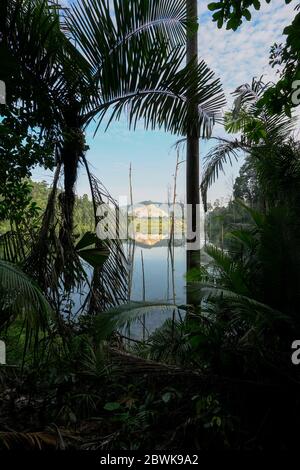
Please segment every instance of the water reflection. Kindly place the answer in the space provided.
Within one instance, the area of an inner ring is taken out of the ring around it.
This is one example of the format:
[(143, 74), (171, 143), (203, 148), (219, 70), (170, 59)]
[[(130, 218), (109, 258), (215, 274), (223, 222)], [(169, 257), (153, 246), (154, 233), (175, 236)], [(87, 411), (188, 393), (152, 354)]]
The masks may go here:
[[(174, 253), (173, 262), (170, 253), (167, 240), (166, 246), (157, 246), (157, 244), (150, 248), (148, 244), (145, 246), (136, 246), (133, 267), (131, 298), (134, 301), (143, 301), (144, 294), (143, 289), (143, 264), (144, 266), (145, 290), (145, 297), (146, 301), (168, 303), (184, 304), (186, 296), (186, 284), (185, 280), (186, 268), (186, 254), (184, 245), (180, 246), (174, 247), (173, 252)], [(158, 308), (145, 318), (145, 327), (147, 334), (151, 334), (155, 329), (162, 325), (165, 320), (170, 317), (170, 311), (165, 309)], [(141, 321), (131, 326), (130, 333), (131, 337), (136, 338), (143, 338), (143, 325)]]

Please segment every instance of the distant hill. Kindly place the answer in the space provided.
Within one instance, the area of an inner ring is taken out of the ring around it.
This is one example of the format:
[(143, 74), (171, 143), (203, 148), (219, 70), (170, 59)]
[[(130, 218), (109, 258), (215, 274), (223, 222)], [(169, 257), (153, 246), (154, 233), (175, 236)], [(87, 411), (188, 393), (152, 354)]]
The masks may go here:
[[(165, 202), (154, 202), (150, 200), (146, 200), (148, 201), (144, 201), (137, 203), (133, 204), (132, 208), (130, 204), (126, 206), (129, 214), (133, 208), (133, 212), (137, 215), (145, 213), (144, 217), (147, 217), (147, 212), (151, 212), (153, 218), (161, 216), (163, 217), (167, 217), (171, 215), (171, 211), (172, 205)], [(175, 218), (182, 218), (183, 212), (185, 207), (183, 203), (176, 202), (175, 211)]]
[[(138, 206), (142, 205), (146, 206), (150, 205), (154, 205), (158, 207), (162, 206), (167, 206), (168, 204), (168, 202), (156, 202), (149, 200), (147, 201), (143, 201), (136, 204), (134, 204), (134, 206)], [(184, 204), (182, 203), (177, 201), (176, 204), (177, 205), (183, 207), (184, 207)]]
[(138, 205), (152, 205), (159, 206), (163, 204), (162, 202), (156, 202), (149, 200), (147, 201), (143, 201), (138, 203)]
[(140, 207), (135, 207), (132, 212), (136, 218), (148, 218), (150, 217), (155, 218), (163, 217), (164, 218), (168, 218), (169, 216), (168, 212), (167, 212), (163, 210), (158, 206), (154, 204), (149, 204), (151, 205), (144, 205)]

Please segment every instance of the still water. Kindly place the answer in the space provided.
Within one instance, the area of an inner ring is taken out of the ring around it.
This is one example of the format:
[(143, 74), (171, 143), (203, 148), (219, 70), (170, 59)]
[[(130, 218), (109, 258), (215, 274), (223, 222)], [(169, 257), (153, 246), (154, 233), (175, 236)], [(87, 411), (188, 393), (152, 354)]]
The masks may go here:
[[(136, 247), (135, 252), (133, 273), (132, 292), (131, 299), (134, 301), (143, 301), (144, 295), (147, 302), (153, 302), (170, 303), (180, 305), (186, 303), (186, 283), (185, 279), (186, 269), (186, 255), (185, 246), (175, 247), (173, 251), (173, 264), (171, 261), (170, 251), (168, 247), (161, 246), (157, 247), (145, 248)], [(170, 309), (160, 308), (156, 309), (151, 309), (151, 313), (147, 315), (144, 321), (144, 328), (147, 336), (164, 323), (166, 319), (174, 314)], [(137, 321), (130, 329), (130, 336), (134, 338), (141, 338), (143, 335), (143, 321)], [(143, 270), (144, 274), (145, 284), (143, 278)]]
[(159, 301), (174, 302), (180, 304), (185, 303), (186, 292), (185, 285), (186, 263), (186, 255), (184, 246), (174, 248), (174, 282), (175, 300), (173, 296), (172, 266), (169, 249), (166, 247), (161, 247), (143, 248), (136, 246), (135, 253), (133, 273), (132, 296), (133, 301), (143, 301), (143, 286), (142, 255), (144, 263), (145, 289), (145, 295), (146, 301)]
[[(123, 332), (135, 339), (139, 339), (148, 336), (165, 322), (165, 320), (173, 316), (174, 312), (173, 308), (160, 307), (160, 305), (169, 304), (180, 306), (186, 304), (186, 248), (184, 244), (172, 248), (172, 256), (166, 242), (166, 246), (149, 246), (140, 244), (136, 244), (134, 251), (134, 257), (132, 273), (131, 301), (160, 303), (158, 307), (151, 307), (145, 318), (138, 320), (131, 324), (130, 329)], [(76, 308), (72, 311), (78, 311), (83, 304), (86, 297), (87, 292), (80, 295), (77, 293), (73, 295), (73, 300)], [(202, 249), (202, 259), (202, 264), (206, 264), (205, 256)], [(178, 310), (175, 317), (179, 318)], [(181, 311), (182, 316), (185, 314)], [(128, 250), (128, 246), (124, 251)]]

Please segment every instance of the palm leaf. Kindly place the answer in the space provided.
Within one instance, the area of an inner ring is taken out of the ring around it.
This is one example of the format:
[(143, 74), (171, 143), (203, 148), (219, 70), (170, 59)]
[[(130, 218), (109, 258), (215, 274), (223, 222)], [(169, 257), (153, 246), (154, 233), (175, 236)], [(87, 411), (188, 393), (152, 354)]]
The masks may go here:
[[(109, 231), (107, 234), (109, 239), (101, 241), (96, 237), (95, 247), (101, 250), (109, 255), (101, 266), (95, 267), (92, 280), (90, 293), (87, 300), (89, 312), (94, 314), (116, 306), (127, 301), (127, 276), (128, 262), (124, 250), (123, 244), (112, 230), (115, 226), (115, 219), (108, 224)], [(113, 207), (112, 215), (116, 218), (119, 211), (117, 203), (111, 196), (105, 187), (95, 176), (91, 174), (87, 161), (84, 159), (85, 166), (87, 171), (91, 190), (94, 208), (95, 226), (97, 226), (100, 220), (98, 213), (98, 209), (103, 205)], [(86, 237), (86, 244), (92, 240), (91, 235)], [(116, 231), (120, 228), (117, 223)]]
[(258, 105), (260, 99), (269, 86), (270, 85), (263, 82), (261, 77), (259, 80), (253, 79), (251, 84), (245, 84), (237, 88), (233, 94), (236, 98), (234, 104), (233, 112), (227, 115), (227, 128), (228, 132), (245, 132), (245, 130), (251, 123), (255, 123), (255, 121), (263, 123), (267, 137), (270, 142), (281, 142), (287, 138), (294, 129), (296, 120), (295, 118), (289, 118), (283, 113), (279, 115), (271, 115), (265, 108)]
[[(224, 96), (221, 91), (221, 85), (219, 80), (215, 78), (213, 73), (203, 61), (197, 67), (193, 62), (183, 69), (179, 70), (184, 58), (184, 52), (178, 49), (173, 50), (165, 60), (161, 49), (154, 48), (148, 61), (142, 64), (140, 57), (135, 56), (129, 67), (126, 66), (126, 60), (119, 64), (115, 63), (111, 68), (105, 67), (101, 78), (102, 84), (108, 84), (107, 88), (102, 87), (103, 93), (100, 98), (100, 104), (95, 109), (90, 117), (98, 116), (99, 126), (109, 111), (108, 125), (115, 119), (120, 119), (123, 113), (127, 112), (129, 127), (135, 129), (139, 121), (143, 122), (146, 129), (162, 128), (167, 132), (186, 136), (191, 126), (200, 137), (206, 138), (210, 137), (213, 125), (219, 117), (221, 108), (225, 103)], [(198, 113), (193, 122), (188, 122), (187, 90), (192, 87), (195, 92), (191, 101), (198, 106)], [(112, 81), (110, 77), (114, 71), (118, 87), (112, 88)]]
[(95, 319), (95, 326), (97, 333), (97, 337), (105, 338), (129, 324), (131, 324), (144, 317), (160, 310), (169, 311), (169, 310), (174, 311), (175, 305), (170, 304), (163, 302), (130, 302), (130, 303), (117, 307), (99, 315)]
[(204, 162), (204, 172), (201, 185), (202, 198), (205, 210), (207, 212), (207, 193), (209, 188), (216, 180), (219, 176), (220, 171), (224, 173), (224, 164), (229, 162), (231, 166), (233, 161), (238, 161), (240, 155), (240, 151), (248, 151), (248, 148), (242, 141), (238, 140), (231, 141), (223, 138), (215, 138), (219, 143), (211, 149), (206, 156)]
[(232, 111), (225, 114), (224, 125), (226, 131), (232, 133), (243, 133), (239, 139), (231, 140), (218, 138), (218, 144), (211, 149), (206, 156), (205, 161), (204, 173), (201, 186), (202, 196), (205, 210), (207, 211), (207, 193), (209, 188), (216, 180), (219, 176), (219, 172), (224, 172), (224, 164), (229, 162), (232, 166), (232, 160), (238, 160), (241, 151), (249, 154), (258, 161), (263, 161), (268, 153), (278, 150), (278, 146), (287, 141), (291, 133), (295, 129), (296, 118), (289, 118), (284, 114), (277, 116), (273, 116), (268, 113), (266, 109), (262, 108), (258, 105), (258, 101), (268, 86), (260, 80), (253, 79), (251, 85), (245, 84), (237, 88), (233, 94), (236, 96), (234, 106)]
[(129, 125), (135, 129), (138, 121), (142, 120), (146, 128), (163, 128), (168, 131), (185, 135), (191, 126), (187, 124), (187, 89), (194, 89), (193, 102), (199, 106), (199, 113), (194, 124), (199, 134), (206, 137), (210, 135), (212, 126), (225, 102), (220, 82), (203, 61), (199, 64), (191, 63), (182, 69), (185, 51), (181, 46), (188, 27), (185, 18), (185, 2), (179, 1), (171, 2), (167, 1), (149, 2), (127, 0), (123, 2), (115, 0), (112, 12), (104, 0), (85, 0), (81, 6), (75, 7), (68, 21), (78, 47), (89, 60), (98, 88), (98, 98), (95, 99), (93, 108), (86, 115), (87, 122), (96, 117), (100, 124), (109, 112), (108, 124), (114, 119), (119, 119), (125, 110), (128, 114)]
[(110, 5), (106, 0), (84, 0), (73, 5), (67, 14), (66, 21), (67, 25), (83, 52), (96, 70), (104, 57), (110, 54), (117, 49), (121, 49), (125, 46), (139, 43), (142, 47), (148, 47), (160, 37), (167, 40), (171, 47), (185, 43), (186, 37), (186, 29), (193, 29), (197, 27), (196, 21), (191, 22), (187, 20), (185, 1), (179, 0), (168, 1), (164, 0), (149, 1), (141, 0), (125, 0), (121, 1), (113, 0)]
[(235, 97), (233, 112), (233, 117), (237, 118), (240, 113), (242, 109), (244, 109), (251, 113), (256, 109), (256, 104), (263, 94), (268, 87), (268, 84), (264, 84), (261, 76), (260, 79), (253, 78), (251, 84), (247, 83), (240, 86), (232, 93)]
[(289, 321), (286, 315), (279, 311), (274, 309), (269, 306), (250, 297), (239, 294), (231, 290), (220, 287), (217, 287), (203, 284), (201, 287), (201, 292), (204, 298), (209, 302), (214, 302), (217, 300), (228, 301), (231, 307), (238, 310), (239, 314), (243, 308), (249, 313), (250, 313), (252, 318), (256, 316), (257, 314), (261, 315), (265, 315), (265, 320), (270, 322), (271, 325), (273, 320), (280, 320)]
[(24, 320), (29, 329), (36, 332), (40, 329), (44, 331), (48, 328), (51, 318), (53, 319), (51, 307), (38, 287), (33, 281), (16, 266), (5, 261), (0, 260), (0, 289), (1, 293), (0, 302), (0, 310), (2, 317), (0, 322), (1, 326), (11, 322), (18, 317)]
[(217, 277), (218, 281), (221, 285), (225, 286), (233, 291), (243, 295), (249, 295), (249, 289), (247, 281), (247, 270), (245, 266), (240, 262), (236, 260), (232, 259), (230, 255), (225, 253), (221, 250), (213, 246), (209, 246), (205, 248), (207, 252), (213, 261), (213, 265), (217, 270)]
[(19, 432), (0, 432), (0, 441), (2, 449), (11, 450), (26, 450), (42, 450), (46, 448), (54, 450), (56, 449), (58, 442), (57, 437), (48, 433), (44, 432), (27, 433)]

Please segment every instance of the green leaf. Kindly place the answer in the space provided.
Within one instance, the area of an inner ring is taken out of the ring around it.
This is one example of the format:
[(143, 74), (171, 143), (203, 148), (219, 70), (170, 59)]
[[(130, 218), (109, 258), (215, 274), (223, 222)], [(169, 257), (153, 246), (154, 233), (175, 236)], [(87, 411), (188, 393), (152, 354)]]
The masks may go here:
[(289, 35), (293, 30), (293, 26), (290, 25), (290, 26), (285, 27), (283, 31), (283, 35)]
[(95, 233), (90, 232), (86, 232), (80, 240), (76, 246), (76, 250), (81, 250), (95, 244), (97, 240), (97, 237)]
[(114, 331), (118, 330), (126, 325), (134, 323), (144, 316), (155, 313), (159, 310), (164, 311), (174, 311), (177, 307), (176, 305), (163, 302), (130, 302), (132, 303), (125, 304), (102, 313), (95, 317), (94, 322), (96, 333), (99, 338), (107, 338)]
[(108, 411), (115, 411), (121, 408), (121, 407), (120, 403), (116, 402), (108, 402), (104, 407), (105, 410)]
[(251, 14), (249, 10), (247, 9), (245, 10), (243, 10), (243, 15), (246, 19), (248, 21), (252, 20), (251, 19)]
[(105, 248), (96, 248), (92, 249), (87, 249), (78, 251), (78, 253), (80, 257), (94, 268), (101, 267), (109, 257), (109, 251)]
[(218, 19), (217, 24), (217, 26), (220, 30), (222, 28), (223, 24), (223, 18), (222, 17)]
[(167, 392), (163, 394), (162, 399), (164, 403), (169, 403), (171, 400), (173, 396), (174, 395), (170, 392)]
[(214, 2), (209, 4), (207, 5), (209, 6), (207, 6), (210, 11), (216, 10), (220, 8), (221, 3), (218, 3)]
[(190, 343), (193, 348), (196, 349), (201, 345), (205, 344), (207, 341), (207, 339), (204, 334), (200, 335), (198, 334), (197, 336), (193, 336), (190, 340)]

